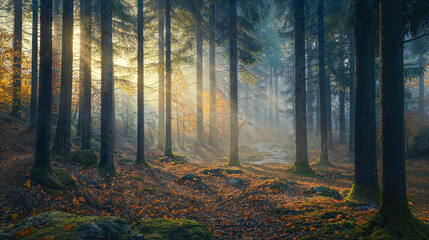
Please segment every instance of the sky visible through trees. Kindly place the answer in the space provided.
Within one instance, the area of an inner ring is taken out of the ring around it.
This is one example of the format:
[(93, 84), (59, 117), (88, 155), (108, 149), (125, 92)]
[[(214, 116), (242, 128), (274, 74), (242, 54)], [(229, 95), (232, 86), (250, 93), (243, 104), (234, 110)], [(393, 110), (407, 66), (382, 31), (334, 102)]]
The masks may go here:
[(0, 239), (341, 239), (429, 239), (429, 127), (427, 87), (429, 76), (429, 3), (425, 0), (316, 0), (5, 0), (0, 3), (0, 193)]

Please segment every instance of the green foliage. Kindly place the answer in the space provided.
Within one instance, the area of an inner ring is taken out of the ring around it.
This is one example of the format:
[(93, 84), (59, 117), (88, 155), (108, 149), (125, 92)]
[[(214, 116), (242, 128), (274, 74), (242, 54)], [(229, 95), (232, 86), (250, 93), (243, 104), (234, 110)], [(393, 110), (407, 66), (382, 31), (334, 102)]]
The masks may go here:
[(179, 220), (161, 219), (154, 220), (143, 220), (136, 223), (131, 226), (135, 231), (139, 233), (144, 235), (145, 239), (152, 240), (211, 240), (212, 238), (211, 234), (207, 227), (201, 223), (195, 221), (183, 219)]

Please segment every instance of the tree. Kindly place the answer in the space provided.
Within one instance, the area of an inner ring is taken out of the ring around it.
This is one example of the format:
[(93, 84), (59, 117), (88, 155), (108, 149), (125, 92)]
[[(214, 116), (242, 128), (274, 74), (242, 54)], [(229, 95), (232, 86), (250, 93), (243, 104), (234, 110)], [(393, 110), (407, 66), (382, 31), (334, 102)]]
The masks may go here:
[(230, 156), (228, 164), (230, 166), (240, 166), (239, 160), (238, 143), (238, 77), (237, 66), (238, 62), (237, 51), (237, 4), (236, 0), (229, 0), (229, 19), (230, 17), (229, 26), (230, 60)]
[(197, 142), (201, 143), (203, 140), (203, 83), (203, 67), (202, 63), (203, 47), (203, 33), (202, 24), (203, 18), (201, 14), (200, 7), (198, 7), (203, 1), (197, 1), (196, 20), (196, 45), (197, 59), (196, 63), (197, 83), (197, 138)]
[(349, 116), (350, 121), (349, 138), (349, 142), (348, 159), (353, 161), (354, 160), (355, 152), (355, 80), (355, 58), (354, 35), (355, 34), (351, 33), (349, 39), (350, 37), (349, 45), (349, 49), (350, 55), (349, 53), (350, 64), (349, 68), (350, 68), (349, 72), (350, 72), (349, 76), (350, 96), (350, 111), (349, 109), (350, 118)]
[(304, 5), (303, 1), (294, 0), (294, 20), (295, 28), (294, 32), (295, 44), (294, 43), (295, 51), (295, 78), (295, 82), (294, 86), (295, 90), (294, 99), (295, 97), (294, 106), (295, 113), (294, 114), (295, 119), (294, 123), (295, 145), (295, 162), (293, 168), (293, 172), (297, 174), (312, 175), (313, 173), (310, 168), (308, 160), (307, 139), (306, 97), (305, 61), (305, 28)]
[(91, 123), (92, 125), (91, 107), (92, 75), (91, 77), (92, 47), (92, 0), (82, 0), (84, 3), (83, 25), (83, 29), (81, 39), (81, 57), (80, 61), (83, 61), (82, 75), (83, 79), (81, 80), (83, 83), (83, 102), (82, 125), (82, 142), (81, 149), (91, 149), (91, 136), (92, 130)]
[(346, 86), (345, 75), (345, 65), (344, 67), (345, 58), (344, 49), (340, 46), (339, 52), (339, 56), (340, 60), (339, 65), (339, 78), (337, 79), (338, 83), (339, 99), (339, 128), (340, 132), (339, 139), (339, 144), (346, 144), (345, 123), (345, 90)]
[(100, 159), (99, 168), (108, 173), (114, 172), (113, 150), (114, 146), (114, 135), (113, 137), (114, 129), (113, 96), (114, 87), (113, 76), (113, 58), (112, 35), (112, 0), (105, 0), (101, 6), (101, 140)]
[(320, 165), (332, 165), (329, 161), (328, 154), (328, 134), (327, 101), (327, 85), (325, 69), (325, 55), (324, 22), (324, 5), (323, 0), (318, 0), (318, 31), (319, 53), (319, 107), (320, 115), (319, 113), (320, 141), (320, 153), (319, 158), (317, 163)]
[(210, 100), (209, 107), (210, 105), (209, 118), (209, 137), (208, 141), (209, 145), (216, 147), (217, 145), (216, 121), (217, 116), (216, 111), (216, 53), (215, 38), (216, 30), (215, 26), (216, 20), (216, 11), (214, 2), (210, 3), (209, 18), (209, 50), (210, 72)]
[(63, 0), (63, 9), (62, 52), (62, 56), (61, 81), (61, 88), (59, 112), (55, 138), (52, 150), (52, 155), (68, 156), (71, 152), (71, 144), (70, 140), (71, 130), (71, 109), (73, 73), (72, 65), (73, 67), (73, 0)]
[(138, 78), (138, 112), (138, 123), (137, 146), (137, 155), (136, 164), (142, 164), (147, 165), (144, 155), (144, 140), (145, 136), (144, 131), (144, 34), (144, 25), (143, 4), (143, 0), (138, 0), (137, 6), (138, 10), (138, 22), (137, 26), (138, 46), (137, 60), (138, 68), (137, 78)]
[(38, 92), (37, 94), (38, 78), (38, 0), (32, 0), (32, 48), (31, 77), (31, 92), (30, 115), (30, 128), (37, 128), (37, 98)]
[(369, 232), (379, 236), (381, 231), (387, 238), (396, 239), (429, 239), (429, 227), (423, 224), (413, 216), (409, 208), (407, 199), (405, 166), (404, 107), (404, 88), (403, 65), (403, 38), (404, 34), (403, 15), (403, 1), (398, 1), (380, 0), (379, 7), (380, 18), (379, 25), (380, 78), (380, 88), (381, 162), (382, 168), (380, 206), (375, 216), (371, 221), (367, 223), (367, 229), (363, 232)]
[(21, 77), (22, 71), (21, 67), (22, 57), (22, 0), (14, 0), (14, 32), (13, 47), (14, 51), (13, 66), (14, 71), (13, 78), (13, 97), (12, 110), (11, 112), (12, 116), (19, 118), (21, 117), (21, 81), (22, 81)]
[(355, 81), (356, 89), (355, 137), (355, 175), (354, 184), (350, 193), (347, 198), (370, 203), (377, 202), (378, 183), (377, 174), (376, 147), (376, 130), (375, 105), (375, 29), (368, 26), (375, 26), (374, 5), (373, 0), (357, 0), (355, 6), (355, 31), (356, 77)]
[(165, 42), (164, 41), (164, 28), (165, 20), (164, 22), (163, 2), (166, 0), (158, 0), (159, 9), (158, 16), (158, 148), (165, 151), (165, 145), (166, 141), (165, 136), (165, 108), (164, 77), (165, 72), (164, 59), (165, 54), (164, 49)]
[(31, 177), (53, 188), (60, 188), (59, 178), (53, 173), (50, 163), (50, 128), (51, 122), (52, 88), (52, 9), (52, 0), (42, 0), (40, 7), (40, 29), (41, 33), (40, 54), (40, 82), (38, 108), (37, 133), (36, 142), (36, 150), (34, 162), (31, 171)]
[(171, 18), (170, 14), (171, 10), (171, 0), (165, 0), (165, 9), (166, 35), (166, 129), (165, 127), (166, 132), (165, 141), (166, 139), (165, 148), (165, 155), (169, 157), (173, 157), (172, 145), (171, 130), (171, 117), (172, 119), (171, 112), (171, 75), (172, 71), (171, 66)]

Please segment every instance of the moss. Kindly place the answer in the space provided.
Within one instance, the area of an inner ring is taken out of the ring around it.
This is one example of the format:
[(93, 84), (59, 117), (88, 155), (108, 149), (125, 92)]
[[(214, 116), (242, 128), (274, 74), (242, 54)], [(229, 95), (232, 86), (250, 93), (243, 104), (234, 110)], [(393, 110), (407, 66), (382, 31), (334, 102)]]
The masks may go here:
[(348, 195), (345, 199), (348, 201), (361, 203), (372, 204), (378, 204), (379, 202), (379, 188), (376, 188), (359, 184), (353, 184), (352, 188)]
[(64, 162), (70, 160), (71, 156), (71, 154), (60, 154), (53, 151), (51, 153), (51, 159), (55, 161)]
[(307, 163), (299, 161), (295, 161), (295, 162), (292, 168), (288, 169), (287, 172), (297, 175), (305, 177), (317, 177), (317, 175), (310, 167), (308, 163), (307, 161)]
[(149, 166), (146, 161), (144, 157), (140, 157), (142, 158), (137, 158), (135, 162), (137, 164), (135, 165), (144, 166)]
[(343, 198), (341, 194), (337, 191), (333, 189), (327, 187), (321, 186), (313, 188), (308, 192), (312, 193), (316, 194), (316, 195), (324, 197), (333, 198), (337, 200), (342, 200)]
[(321, 158), (319, 157), (314, 164), (314, 166), (319, 166), (330, 167), (334, 166), (329, 162), (328, 158)]
[[(122, 219), (114, 217), (84, 216), (75, 215), (57, 211), (50, 211), (30, 217), (16, 224), (13, 224), (1, 230), (0, 231), (0, 238), (29, 240), (34, 239), (58, 239), (69, 240), (80, 239), (84, 240), (97, 239), (120, 239), (125, 240), (138, 239), (142, 239), (144, 238), (134, 233)], [(20, 236), (23, 231), (27, 231), (28, 235)]]
[(60, 169), (54, 169), (53, 171), (54, 173), (58, 178), (61, 183), (62, 184), (67, 187), (73, 186), (75, 183), (71, 175), (64, 170)]
[(85, 149), (83, 150), (79, 150), (73, 153), (72, 157), (72, 161), (75, 162), (77, 162), (87, 167), (96, 165), (98, 161), (97, 156), (96, 156), (94, 151), (93, 150)]
[(50, 166), (45, 166), (47, 167), (32, 167), (30, 171), (31, 173), (32, 178), (41, 183), (49, 187), (49, 188), (56, 189), (63, 188), (64, 186), (61, 182), (56, 174), (55, 174)]
[(212, 239), (211, 233), (204, 224), (195, 221), (183, 219), (181, 220), (158, 219), (154, 220), (143, 220), (136, 223), (131, 226), (135, 231), (143, 235), (145, 239), (150, 240), (204, 240), (208, 240)]

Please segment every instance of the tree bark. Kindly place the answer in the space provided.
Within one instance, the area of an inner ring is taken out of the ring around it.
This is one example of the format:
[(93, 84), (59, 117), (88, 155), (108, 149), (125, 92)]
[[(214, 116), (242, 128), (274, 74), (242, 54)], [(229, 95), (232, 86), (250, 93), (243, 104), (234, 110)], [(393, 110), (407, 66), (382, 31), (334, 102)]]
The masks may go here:
[(351, 32), (350, 35), (350, 42), (349, 49), (350, 53), (349, 57), (350, 61), (350, 73), (349, 77), (350, 89), (350, 126), (349, 141), (349, 145), (348, 158), (353, 161), (354, 161), (355, 153), (355, 44), (354, 37), (355, 39), (353, 32)]
[(53, 123), (58, 119), (59, 109), (60, 94), (61, 74), (61, 47), (60, 49), (61, 43), (61, 31), (60, 4), (60, 0), (53, 0), (53, 31), (54, 29), (53, 36), (53, 101), (53, 113), (52, 111), (53, 117)]
[(73, 71), (73, 4), (73, 0), (63, 0), (62, 43), (62, 61), (63, 65), (61, 69), (61, 85), (60, 102), (58, 120), (55, 138), (52, 150), (53, 155), (67, 156), (71, 154), (71, 144), (70, 140), (71, 122), (71, 107), (72, 93)]
[(294, 114), (295, 154), (295, 162), (292, 171), (297, 174), (308, 175), (313, 173), (309, 166), (308, 157), (307, 142), (306, 95), (305, 63), (305, 28), (304, 5), (304, 1), (294, 1), (294, 21), (295, 25), (294, 38), (295, 57), (294, 58), (295, 73), (294, 96)]
[(13, 78), (13, 91), (12, 108), (11, 115), (17, 118), (21, 118), (21, 101), (22, 97), (21, 94), (22, 68), (21, 64), (22, 58), (22, 0), (14, 0), (14, 28), (13, 47), (14, 51), (13, 64), (13, 71), (14, 69)]
[(355, 138), (355, 145), (356, 149), (355, 156), (355, 177), (354, 184), (348, 198), (366, 202), (377, 202), (378, 181), (377, 176), (376, 147), (375, 91), (375, 29), (367, 26), (375, 26), (373, 4), (372, 0), (357, 0), (355, 8), (355, 23), (356, 69), (356, 104), (355, 125), (356, 129)]
[(83, 112), (82, 135), (82, 149), (91, 149), (92, 120), (91, 106), (92, 78), (91, 74), (92, 52), (92, 0), (84, 0), (85, 4), (84, 9), (84, 29), (83, 33), (84, 41), (83, 51), (84, 55), (83, 70)]
[(215, 36), (216, 30), (215, 26), (215, 22), (216, 16), (215, 11), (216, 11), (214, 3), (210, 3), (209, 24), (210, 25), (209, 30), (209, 46), (210, 76), (210, 102), (209, 106), (210, 110), (209, 121), (209, 137), (208, 141), (209, 145), (216, 147), (217, 145), (218, 137), (216, 131), (216, 120), (217, 116), (216, 111), (216, 59)]
[(41, 42), (40, 45), (40, 82), (38, 108), (37, 133), (36, 142), (36, 150), (34, 162), (31, 170), (31, 177), (46, 184), (53, 188), (57, 188), (60, 187), (58, 178), (53, 174), (50, 162), (50, 137), (52, 97), (52, 15), (53, 5), (51, 0), (41, 1), (40, 10), (41, 8), (40, 17)]
[[(425, 97), (424, 90), (425, 92), (424, 85), (424, 74), (419, 77), (419, 95), (418, 99), (419, 113), (419, 122), (423, 122), (425, 118)], [(418, 62), (419, 60), (420, 67), (425, 68), (424, 53), (422, 52), (420, 52)]]
[(114, 99), (113, 95), (114, 91), (113, 66), (112, 30), (112, 0), (104, 0), (101, 6), (101, 67), (102, 65), (101, 74), (101, 141), (100, 162), (99, 167), (104, 171), (110, 173), (114, 172), (113, 150), (114, 146), (114, 116), (113, 109)]
[(84, 100), (84, 72), (85, 50), (85, 39), (84, 35), (85, 27), (84, 28), (85, 22), (84, 23), (85, 13), (85, 8), (86, 0), (80, 0), (80, 14), (79, 12), (80, 18), (80, 36), (79, 69), (79, 97), (78, 116), (77, 131), (76, 135), (82, 138), (83, 122)]
[(173, 157), (172, 141), (171, 134), (171, 117), (172, 119), (171, 112), (171, 76), (172, 72), (171, 65), (171, 18), (170, 14), (171, 10), (171, 0), (166, 0), (165, 5), (166, 3), (165, 10), (166, 14), (165, 18), (166, 20), (166, 134), (165, 141), (166, 139), (165, 148), (165, 155), (169, 157)]
[(38, 95), (37, 91), (38, 87), (38, 0), (32, 0), (32, 48), (31, 79), (31, 92), (30, 115), (30, 128), (37, 128), (37, 103)]
[(137, 153), (136, 164), (142, 164), (147, 165), (144, 154), (144, 149), (145, 151), (144, 144), (145, 135), (144, 128), (145, 127), (144, 120), (144, 17), (143, 0), (138, 0), (137, 6), (138, 10), (138, 16), (137, 33), (138, 43), (137, 62), (138, 70), (137, 75), (138, 81), (137, 79), (138, 84), (137, 88), (138, 88), (138, 116), (137, 123), (138, 127), (137, 142)]
[(239, 135), (238, 130), (238, 76), (237, 67), (238, 63), (237, 48), (237, 0), (229, 0), (229, 24), (230, 62), (230, 158), (228, 164), (230, 166), (240, 166), (239, 158), (238, 145), (238, 139)]
[(203, 47), (203, 41), (202, 22), (202, 18), (201, 13), (197, 9), (196, 18), (196, 51), (197, 55), (196, 64), (196, 69), (197, 81), (196, 85), (197, 89), (197, 130), (196, 128), (197, 136), (196, 143), (203, 143), (203, 67), (202, 63)]
[(339, 118), (339, 128), (340, 132), (339, 141), (340, 144), (346, 144), (345, 125), (345, 93), (343, 89), (341, 89), (339, 93), (339, 112), (340, 110)]
[(165, 85), (164, 80), (165, 69), (164, 62), (164, 54), (165, 56), (164, 47), (165, 44), (164, 39), (164, 23), (165, 25), (164, 19), (163, 4), (164, 0), (158, 0), (159, 7), (158, 20), (158, 149), (165, 150), (165, 145), (166, 141), (165, 136), (165, 96), (164, 89)]
[(307, 107), (306, 112), (307, 110), (307, 133), (312, 134), (313, 134), (314, 130), (314, 126), (313, 113), (314, 109), (313, 108), (314, 95), (313, 93), (314, 89), (312, 79), (312, 63), (311, 48), (309, 43), (307, 46), (307, 55), (306, 53), (307, 59), (307, 77), (306, 81), (307, 91), (306, 89), (307, 95), (307, 100), (306, 98)]
[(334, 148), (333, 143), (333, 139), (332, 120), (332, 105), (331, 98), (332, 94), (331, 87), (331, 79), (330, 77), (325, 75), (326, 77), (326, 85), (327, 89), (326, 91), (327, 97), (327, 101), (326, 105), (327, 109), (327, 128), (328, 144), (328, 148), (329, 150), (333, 150)]
[(327, 85), (325, 69), (325, 54), (324, 23), (324, 7), (323, 0), (318, 0), (318, 31), (319, 53), (319, 112), (320, 110), (319, 116), (320, 138), (320, 153), (318, 161), (318, 164), (323, 165), (331, 165), (329, 161), (328, 152), (328, 130), (327, 105), (328, 101), (327, 90)]

